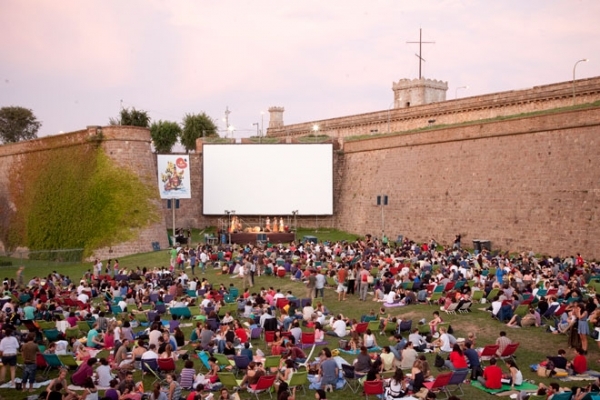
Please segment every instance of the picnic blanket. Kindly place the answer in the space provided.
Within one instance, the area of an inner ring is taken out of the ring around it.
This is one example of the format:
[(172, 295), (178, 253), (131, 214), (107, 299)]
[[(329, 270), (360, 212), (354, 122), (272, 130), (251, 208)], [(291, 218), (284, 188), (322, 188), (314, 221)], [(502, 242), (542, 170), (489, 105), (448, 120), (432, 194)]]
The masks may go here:
[[(360, 353), (360, 350), (346, 350), (338, 348), (339, 352), (346, 354), (356, 355)], [(381, 347), (374, 347), (370, 348), (367, 348), (368, 352), (376, 352), (381, 351)]]
[[(39, 382), (35, 382), (33, 385), (34, 389), (37, 389), (50, 384), (51, 380), (46, 380), (48, 381)], [(14, 389), (14, 388), (11, 384), (11, 382), (8, 382), (1, 385), (0, 388), (5, 389)], [(19, 378), (15, 378), (15, 383), (19, 383), (23, 381)], [(28, 388), (29, 384), (27, 384)]]
[[(86, 389), (83, 387), (71, 384), (66, 387), (70, 390), (75, 391), (82, 391)], [(106, 390), (110, 389), (110, 387), (106, 387), (96, 386), (96, 389), (99, 390)]]
[(398, 303), (383, 303), (384, 307), (389, 307), (387, 308), (396, 307), (404, 306), (404, 304)]
[(537, 391), (538, 387), (537, 385), (527, 382), (523, 382), (523, 384), (515, 387), (513, 390), (510, 385), (504, 384), (503, 383), (502, 388), (498, 389), (489, 389), (484, 386), (478, 381), (472, 381), (471, 386), (484, 391), (491, 394), (497, 395), (500, 393), (508, 391), (520, 391), (533, 392)]
[(577, 381), (594, 380), (598, 377), (600, 376), (600, 372), (591, 370), (589, 370), (585, 374), (571, 375), (566, 377), (562, 377), (558, 379), (561, 381)]

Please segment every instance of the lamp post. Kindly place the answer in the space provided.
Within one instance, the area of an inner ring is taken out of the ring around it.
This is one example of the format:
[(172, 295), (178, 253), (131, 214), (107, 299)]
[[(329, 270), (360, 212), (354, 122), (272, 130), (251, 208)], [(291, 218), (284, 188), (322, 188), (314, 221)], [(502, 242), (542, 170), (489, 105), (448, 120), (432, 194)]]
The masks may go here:
[(294, 242), (296, 242), (297, 238), (297, 220), (298, 210), (295, 210), (291, 212), (294, 217)]
[(261, 130), (261, 136), (264, 136), (264, 116), (265, 112), (263, 111), (260, 112), (261, 116), (261, 127), (260, 132)]
[(455, 88), (455, 99), (457, 99), (457, 94), (459, 89), (467, 89), (469, 88), (468, 84), (467, 86), (462, 86)]
[(235, 130), (234, 126), (230, 125), (229, 125), (227, 129), (230, 134), (232, 139), (234, 138), (234, 130)]
[(579, 63), (588, 61), (588, 59), (580, 59), (574, 64), (573, 69), (572, 91), (573, 103), (574, 106), (575, 104), (575, 86), (576, 72), (576, 68)]
[(314, 124), (312, 128), (313, 133), (314, 137), (315, 143), (317, 142), (317, 138), (319, 130), (319, 126), (318, 124)]
[(259, 124), (258, 122), (256, 123), (252, 123), (252, 126), (256, 126), (257, 136), (259, 140), (259, 144), (261, 139), (261, 138), (259, 134)]

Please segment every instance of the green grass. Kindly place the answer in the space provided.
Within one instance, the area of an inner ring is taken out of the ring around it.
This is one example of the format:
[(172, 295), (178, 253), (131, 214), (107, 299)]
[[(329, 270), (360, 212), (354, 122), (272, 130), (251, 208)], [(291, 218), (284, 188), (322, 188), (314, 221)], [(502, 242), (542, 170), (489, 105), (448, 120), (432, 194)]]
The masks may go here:
[[(501, 330), (506, 330), (509, 338), (522, 344), (517, 352), (517, 362), (525, 378), (550, 383), (550, 379), (540, 378), (529, 370), (529, 365), (534, 364), (544, 359), (546, 355), (555, 354), (558, 348), (567, 348), (565, 336), (549, 334), (542, 328), (511, 329), (490, 318), (487, 312), (478, 310), (482, 305), (474, 305), (472, 313), (461, 315), (446, 315), (442, 312), (442, 318), (453, 326), (455, 337), (466, 337), (469, 332), (474, 332), (477, 336), (477, 347), (493, 343)], [(359, 302), (356, 297), (349, 296), (346, 302), (337, 302), (337, 295), (333, 289), (326, 289), (323, 301), (333, 314), (341, 313), (351, 318), (359, 319), (361, 315), (366, 314), (372, 309), (378, 310), (382, 304), (373, 301)], [(153, 268), (169, 264), (169, 253), (165, 250), (124, 257), (119, 260), (121, 265), (128, 268), (143, 267)], [(37, 275), (47, 275), (51, 267), (73, 279), (79, 278), (85, 270), (91, 268), (91, 263), (53, 267), (36, 264), (27, 265), (24, 276), (28, 279)], [(290, 290), (298, 297), (305, 297), (305, 289), (303, 284), (280, 278), (262, 276), (256, 278), (255, 290), (271, 286), (285, 291)], [(392, 315), (405, 319), (412, 319), (414, 324), (422, 318), (430, 319), (432, 313), (438, 307), (423, 305), (414, 305), (406, 307), (392, 308), (388, 309)], [(323, 239), (338, 240), (342, 239), (353, 240), (357, 237), (343, 232), (331, 231), (313, 231), (301, 229), (297, 236), (312, 235)], [(209, 269), (205, 275), (214, 286), (223, 283), (227, 286), (232, 282), (240, 289), (242, 282), (227, 275), (218, 275), (216, 270)], [(465, 384), (463, 400), (489, 399), (496, 398)], [(596, 369), (596, 361), (600, 355), (595, 343), (590, 340), (589, 347), (590, 354), (588, 358), (590, 369)], [(329, 394), (329, 398), (336, 400), (344, 398), (361, 398), (352, 394), (346, 389)], [(1, 389), (0, 395), (6, 398), (24, 398), (13, 390)], [(147, 390), (151, 387), (152, 380), (142, 377), (140, 372), (136, 371), (134, 377), (136, 381), (143, 379)], [(3, 267), (4, 276), (12, 277), (17, 267), (16, 263), (14, 267)], [(329, 347), (333, 349), (338, 347), (338, 339), (329, 338)], [(378, 343), (383, 346), (389, 343), (388, 338), (378, 335)], [(253, 346), (265, 350), (265, 344), (260, 341), (254, 341)], [(429, 363), (433, 366), (434, 355), (428, 354)], [(188, 338), (192, 328), (183, 328)], [(242, 399), (251, 398), (249, 394), (242, 392)], [(195, 242), (199, 232), (195, 231), (192, 237)], [(311, 400), (313, 392), (309, 392), (306, 398)], [(194, 358), (195, 368), (201, 364)], [(350, 363), (353, 358), (343, 355)], [(568, 350), (568, 359), (574, 355)], [(261, 400), (269, 397), (262, 394)], [(178, 367), (182, 368), (182, 363), (178, 361)], [(506, 368), (502, 363), (502, 367), (506, 372)], [(18, 369), (17, 376), (22, 373)], [(300, 393), (298, 398), (304, 398)], [(100, 356), (107, 355), (101, 352)]]

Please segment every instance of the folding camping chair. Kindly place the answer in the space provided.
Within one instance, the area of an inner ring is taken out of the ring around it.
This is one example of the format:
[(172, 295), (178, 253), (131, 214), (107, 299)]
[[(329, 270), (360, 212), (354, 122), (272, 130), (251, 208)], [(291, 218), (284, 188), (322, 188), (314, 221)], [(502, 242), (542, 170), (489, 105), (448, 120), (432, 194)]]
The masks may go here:
[(259, 393), (265, 392), (265, 391), (269, 393), (270, 398), (272, 398), (272, 392), (271, 388), (273, 387), (276, 377), (276, 375), (265, 375), (260, 377), (257, 383), (248, 387), (247, 392), (255, 394), (257, 400), (260, 400), (258, 396)]

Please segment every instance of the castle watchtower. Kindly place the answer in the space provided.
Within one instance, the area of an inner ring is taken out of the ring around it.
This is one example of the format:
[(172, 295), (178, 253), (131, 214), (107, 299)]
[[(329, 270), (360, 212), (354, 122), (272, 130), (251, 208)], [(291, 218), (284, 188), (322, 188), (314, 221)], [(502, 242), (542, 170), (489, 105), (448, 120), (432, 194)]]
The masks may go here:
[(421, 78), (419, 79), (402, 79), (397, 82), (393, 82), (392, 89), (394, 93), (394, 108), (407, 108), (413, 106), (428, 104), (436, 102), (441, 102), (446, 100), (446, 93), (448, 89), (448, 83), (441, 81)]
[(273, 106), (275, 107), (270, 107), (268, 110), (270, 115), (268, 128), (270, 129), (274, 128), (276, 129), (281, 128), (284, 126), (283, 117), (284, 107), (279, 107)]

